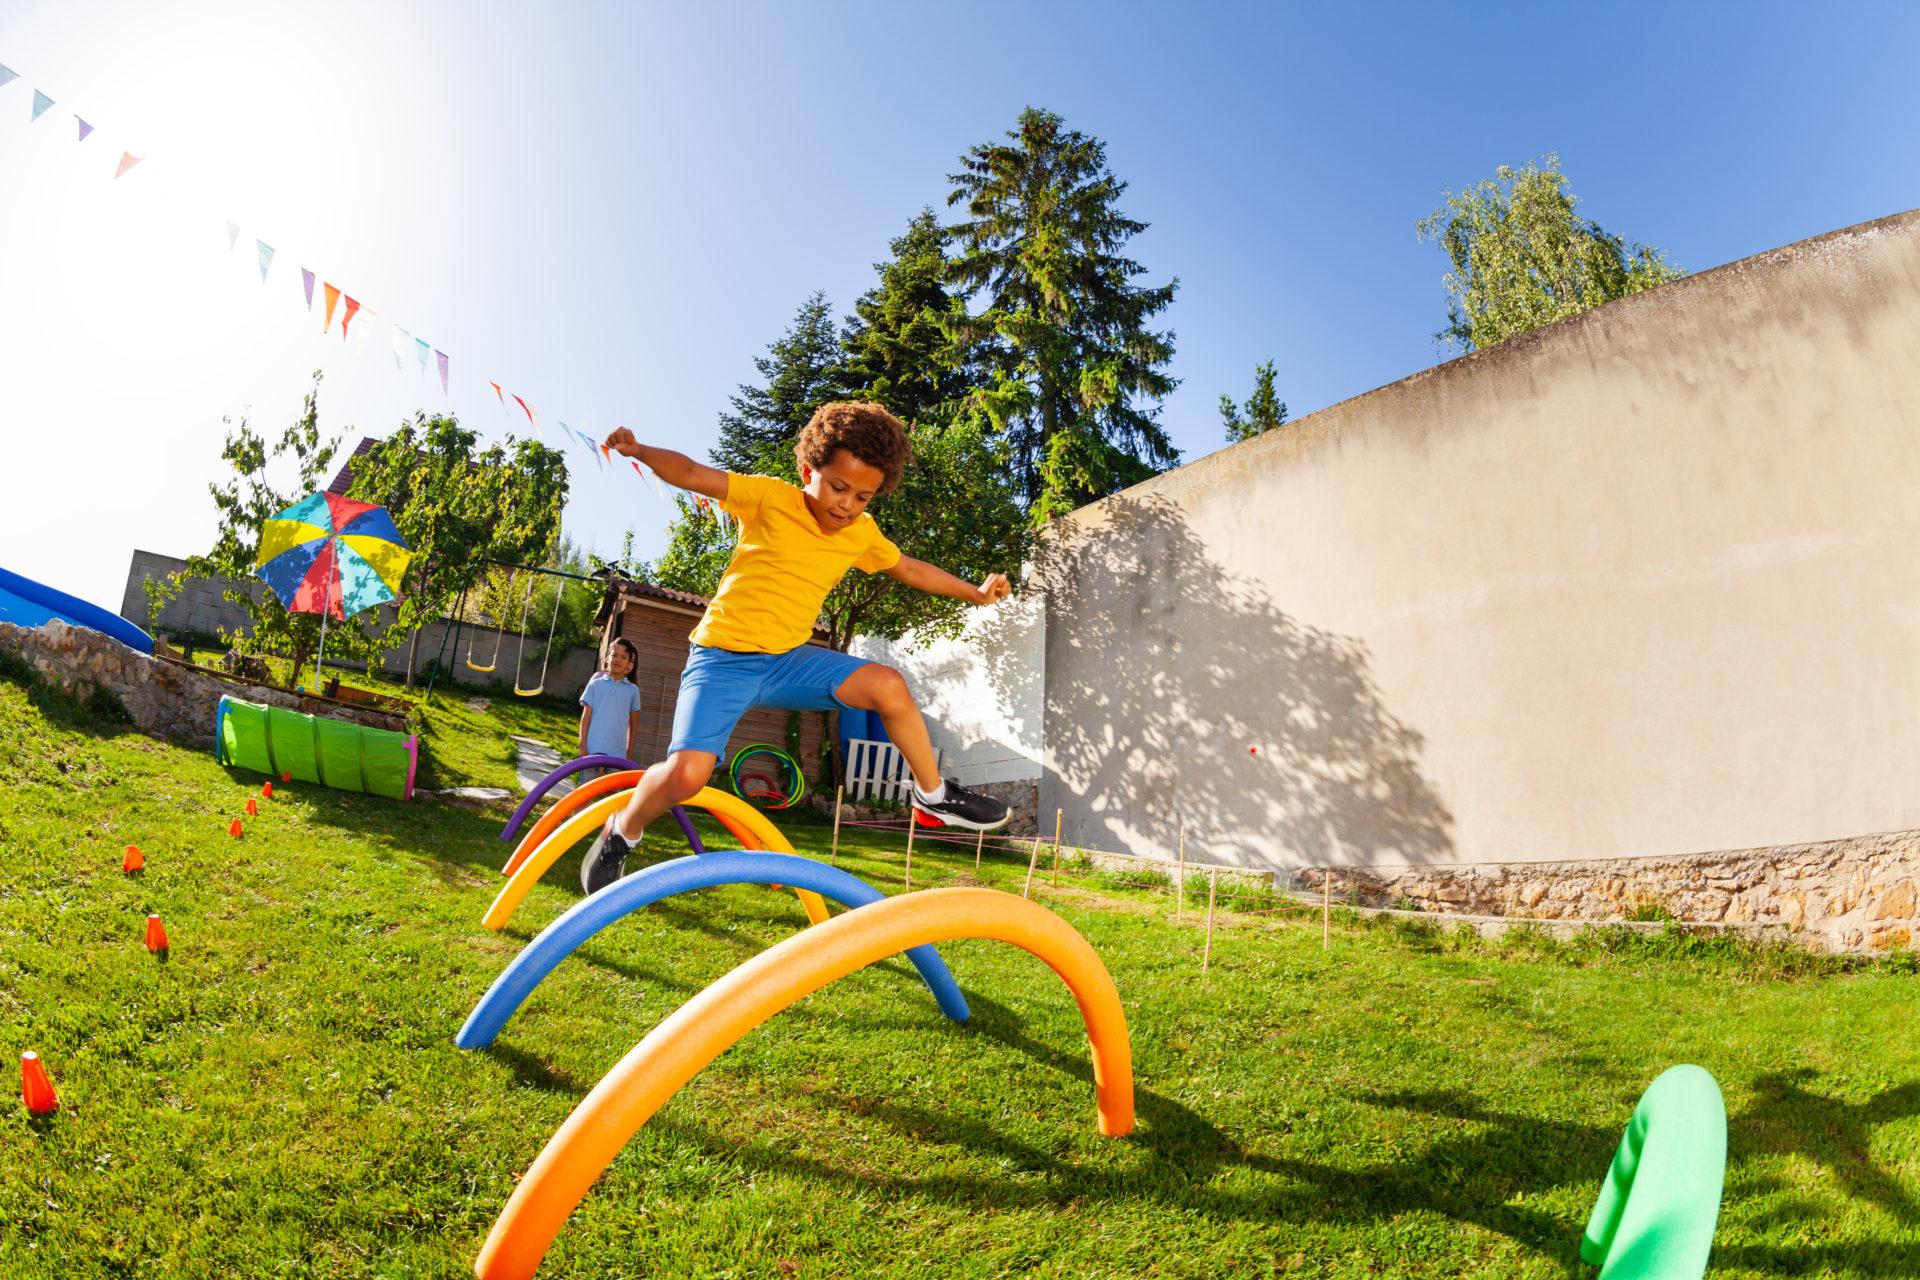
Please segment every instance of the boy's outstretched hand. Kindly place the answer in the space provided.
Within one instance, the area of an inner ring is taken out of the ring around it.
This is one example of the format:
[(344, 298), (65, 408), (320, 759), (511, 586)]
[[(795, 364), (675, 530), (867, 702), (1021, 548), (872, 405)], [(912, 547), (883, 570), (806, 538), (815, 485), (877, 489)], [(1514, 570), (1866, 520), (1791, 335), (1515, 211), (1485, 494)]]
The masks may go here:
[(1004, 573), (993, 573), (981, 582), (977, 588), (978, 596), (976, 603), (981, 605), (992, 604), (1008, 596), (1011, 590), (1009, 579)]
[(609, 434), (603, 443), (606, 448), (630, 457), (639, 457), (639, 445), (631, 430), (624, 427), (618, 427)]

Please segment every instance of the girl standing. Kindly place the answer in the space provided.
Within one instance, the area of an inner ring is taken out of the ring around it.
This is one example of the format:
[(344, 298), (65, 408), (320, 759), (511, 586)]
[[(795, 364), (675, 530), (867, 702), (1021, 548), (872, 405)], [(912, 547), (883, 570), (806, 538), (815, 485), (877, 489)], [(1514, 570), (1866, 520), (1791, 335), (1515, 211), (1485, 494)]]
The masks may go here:
[[(610, 645), (607, 667), (591, 677), (580, 698), (583, 709), (579, 732), (579, 756), (606, 754), (632, 759), (638, 735), (641, 700), (634, 678), (637, 665), (637, 651), (630, 641), (621, 636)], [(588, 777), (594, 776), (594, 771), (585, 771)]]

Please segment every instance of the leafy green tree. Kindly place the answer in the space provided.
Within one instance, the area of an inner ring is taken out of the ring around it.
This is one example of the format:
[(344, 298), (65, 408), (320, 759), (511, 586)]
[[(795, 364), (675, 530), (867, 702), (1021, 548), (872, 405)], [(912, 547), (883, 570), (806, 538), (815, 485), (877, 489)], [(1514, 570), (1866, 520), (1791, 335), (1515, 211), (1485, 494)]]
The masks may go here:
[(678, 512), (670, 528), (669, 544), (658, 560), (637, 564), (633, 576), (662, 587), (704, 596), (713, 596), (733, 555), (737, 539), (737, 526), (712, 506), (704, 506), (692, 495), (677, 491), (674, 498)]
[(1452, 265), (1443, 282), (1450, 296), (1447, 326), (1435, 335), (1436, 344), (1471, 352), (1614, 300), (1684, 277), (1685, 270), (1667, 262), (1661, 250), (1627, 242), (1574, 211), (1579, 199), (1571, 193), (1556, 155), (1549, 154), (1544, 169), (1531, 162), (1519, 170), (1500, 165), (1494, 177), (1460, 193), (1443, 192), (1446, 205), (1416, 224), (1422, 240), (1437, 240)]
[(821, 404), (843, 398), (842, 354), (831, 308), (823, 292), (815, 292), (801, 306), (785, 334), (769, 346), (767, 355), (756, 359), (755, 365), (765, 382), (764, 387), (741, 384), (730, 400), (733, 412), (721, 413), (719, 441), (710, 453), (714, 465), (739, 473), (775, 474), (792, 480), (796, 474), (790, 444)]
[(1287, 405), (1278, 399), (1275, 387), (1276, 376), (1274, 362), (1270, 360), (1256, 368), (1255, 389), (1242, 410), (1228, 395), (1221, 395), (1219, 407), (1229, 443), (1243, 441), (1277, 428), (1287, 421)]
[(420, 627), (447, 614), (456, 599), (480, 582), (494, 561), (542, 564), (554, 545), (567, 492), (567, 474), (562, 454), (536, 441), (512, 438), (481, 450), (476, 432), (460, 427), (455, 417), (420, 414), (356, 462), (350, 497), (386, 506), (413, 552), (408, 589), (404, 591), (395, 626), (411, 633), (406, 680), (410, 688), (414, 680)]
[[(316, 396), (323, 376), (316, 370), (300, 415), (272, 446), (242, 418), (238, 430), (227, 433), (221, 457), (234, 476), (225, 484), (208, 485), (218, 511), (218, 530), (213, 548), (207, 554), (188, 557), (185, 568), (148, 593), (152, 604), (159, 595), (172, 595), (189, 578), (223, 582), (223, 598), (248, 612), (251, 622), (247, 632), (221, 634), (236, 652), (286, 654), (293, 660), (289, 683), (298, 683), (305, 664), (318, 650), (322, 625), (318, 613), (290, 613), (275, 594), (254, 576), (262, 531), (268, 518), (324, 486), (341, 441), (321, 439)], [(328, 654), (354, 660), (371, 660), (384, 650), (384, 633), (370, 633), (362, 622), (330, 623), (326, 635)], [(293, 468), (291, 489), (281, 489), (268, 480), (269, 470), (283, 474), (289, 461)]]
[[(870, 508), (883, 531), (907, 556), (926, 561), (974, 583), (997, 571), (1016, 579), (1033, 552), (1035, 532), (1025, 513), (1005, 442), (990, 436), (980, 422), (961, 422), (945, 427), (922, 423), (908, 426), (914, 455), (898, 488)], [(883, 574), (848, 573), (825, 600), (820, 621), (833, 647), (844, 652), (857, 635), (894, 639), (910, 636), (921, 643), (963, 631), (968, 607), (963, 602), (910, 588)]]
[(1144, 400), (1160, 401), (1178, 384), (1162, 370), (1173, 355), (1172, 334), (1152, 331), (1146, 323), (1171, 304), (1178, 281), (1152, 288), (1132, 284), (1146, 269), (1121, 253), (1129, 239), (1147, 228), (1115, 207), (1126, 186), (1107, 167), (1105, 143), (1064, 126), (1058, 114), (1028, 107), (1005, 142), (976, 145), (963, 158), (948, 204), (965, 203), (968, 219), (948, 229), (963, 249), (953, 262), (952, 279), (970, 299), (984, 293), (984, 309), (949, 322), (956, 341), (982, 344), (990, 373), (971, 397), (971, 411), (1009, 439), (1017, 477), (1034, 519), (1044, 520), (1139, 481), (1176, 462), (1179, 454)]
[(841, 333), (844, 366), (839, 374), (845, 398), (879, 403), (905, 422), (950, 421), (975, 382), (963, 345), (955, 345), (947, 325), (965, 314), (964, 303), (946, 287), (952, 269), (945, 252), (946, 237), (932, 209), (923, 209), (911, 222), (906, 232), (890, 242), (891, 260), (874, 264), (880, 283), (859, 298)]

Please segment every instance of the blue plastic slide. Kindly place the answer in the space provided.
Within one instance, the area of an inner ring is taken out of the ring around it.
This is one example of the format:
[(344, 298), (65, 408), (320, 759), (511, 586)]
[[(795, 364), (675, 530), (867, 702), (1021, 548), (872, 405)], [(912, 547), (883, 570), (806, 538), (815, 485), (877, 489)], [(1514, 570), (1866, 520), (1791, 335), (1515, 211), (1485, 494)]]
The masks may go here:
[(0, 621), (24, 627), (41, 627), (54, 618), (99, 631), (142, 653), (150, 655), (154, 652), (154, 639), (145, 631), (121, 618), (85, 601), (0, 568)]

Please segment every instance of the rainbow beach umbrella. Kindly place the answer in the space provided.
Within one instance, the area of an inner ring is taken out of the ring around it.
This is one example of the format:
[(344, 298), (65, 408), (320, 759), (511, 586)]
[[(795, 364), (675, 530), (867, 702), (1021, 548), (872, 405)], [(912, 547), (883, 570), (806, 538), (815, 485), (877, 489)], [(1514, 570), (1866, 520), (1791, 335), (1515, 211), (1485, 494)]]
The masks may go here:
[(324, 492), (311, 495), (269, 518), (263, 526), (255, 573), (267, 583), (289, 611), (319, 613), (322, 618), (322, 648), (327, 618), (343, 619), (395, 598), (412, 554), (384, 507)]

